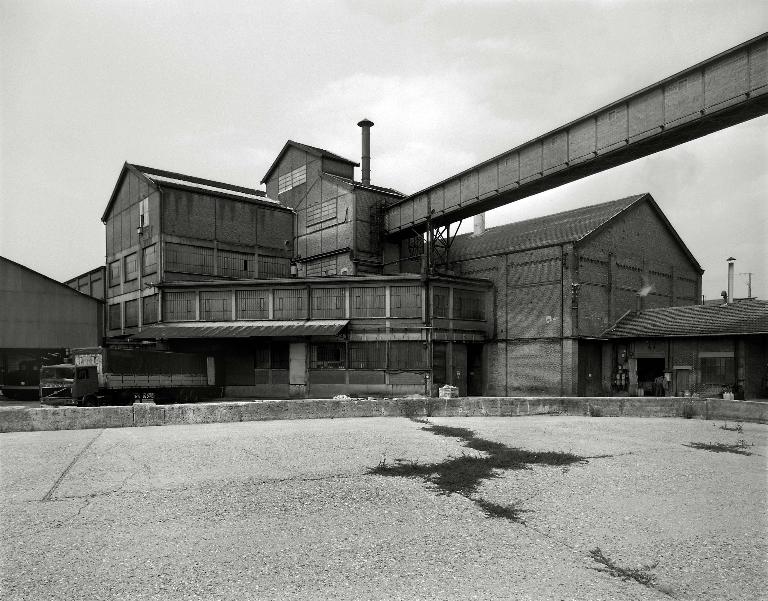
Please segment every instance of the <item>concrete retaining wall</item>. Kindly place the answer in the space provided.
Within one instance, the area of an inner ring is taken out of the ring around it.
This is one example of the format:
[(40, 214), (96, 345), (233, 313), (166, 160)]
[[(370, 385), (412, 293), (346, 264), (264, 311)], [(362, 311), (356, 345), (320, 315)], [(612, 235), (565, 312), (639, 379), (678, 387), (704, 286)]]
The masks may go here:
[(510, 417), (551, 414), (638, 417), (690, 417), (702, 419), (742, 421), (768, 423), (768, 402), (660, 397), (530, 397), (468, 397), (450, 399), (292, 400), (204, 403), (167, 406), (141, 403), (126, 407), (77, 408), (71, 407), (28, 409), (22, 408), (0, 408), (0, 432), (109, 428), (292, 419), (321, 419), (353, 417), (438, 417), (497, 416)]

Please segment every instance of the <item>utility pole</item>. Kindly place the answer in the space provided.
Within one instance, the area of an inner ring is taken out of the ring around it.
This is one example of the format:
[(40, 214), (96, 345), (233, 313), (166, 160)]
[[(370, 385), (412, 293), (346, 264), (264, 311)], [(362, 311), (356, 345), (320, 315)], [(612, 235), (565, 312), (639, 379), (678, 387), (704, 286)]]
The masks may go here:
[(746, 275), (747, 277), (747, 281), (748, 291), (747, 298), (751, 298), (752, 297), (751, 288), (751, 284), (753, 272), (745, 272), (738, 274), (741, 275)]

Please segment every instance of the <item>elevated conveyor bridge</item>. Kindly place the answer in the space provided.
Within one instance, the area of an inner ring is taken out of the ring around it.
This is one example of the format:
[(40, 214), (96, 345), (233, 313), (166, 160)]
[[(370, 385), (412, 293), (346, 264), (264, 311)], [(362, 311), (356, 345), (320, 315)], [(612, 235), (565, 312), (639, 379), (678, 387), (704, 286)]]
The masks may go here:
[(765, 114), (768, 110), (768, 32), (616, 101), (600, 109), (405, 198), (387, 208), (385, 215), (385, 230), (388, 235), (398, 237), (440, 228), (457, 221), (686, 142)]

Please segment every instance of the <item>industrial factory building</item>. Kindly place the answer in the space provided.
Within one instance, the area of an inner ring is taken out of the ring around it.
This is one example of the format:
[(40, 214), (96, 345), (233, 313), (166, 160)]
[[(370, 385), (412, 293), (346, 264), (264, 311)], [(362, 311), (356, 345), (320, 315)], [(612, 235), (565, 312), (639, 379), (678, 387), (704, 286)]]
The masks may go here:
[(40, 365), (61, 363), (71, 348), (93, 346), (101, 344), (103, 328), (102, 320), (103, 302), (71, 288), (29, 268), (4, 257), (0, 257), (0, 392), (9, 398), (26, 399), (37, 399)]
[(370, 183), (369, 121), (363, 120), (362, 178), (354, 180), (356, 162), (323, 149), (292, 141), (286, 142), (262, 179), (267, 192), (125, 163), (102, 218), (106, 226), (106, 344), (139, 345), (202, 353), (215, 358), (216, 382), (227, 396), (276, 397), (326, 397), (338, 394), (367, 395), (433, 394), (445, 383), (457, 386), (461, 395), (594, 395), (610, 393), (614, 369), (602, 359), (599, 335), (628, 310), (695, 304), (701, 296), (701, 269), (649, 193), (540, 218), (487, 229), (480, 218), (473, 233), (456, 236), (444, 228), (440, 243), (422, 234), (389, 236), (384, 214), (407, 199), (401, 192)]

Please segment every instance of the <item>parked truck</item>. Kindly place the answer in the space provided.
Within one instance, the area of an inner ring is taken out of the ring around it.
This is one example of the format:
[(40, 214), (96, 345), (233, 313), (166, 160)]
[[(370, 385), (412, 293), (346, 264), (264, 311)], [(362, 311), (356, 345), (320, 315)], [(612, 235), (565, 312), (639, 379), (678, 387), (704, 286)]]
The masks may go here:
[(215, 374), (213, 357), (195, 354), (138, 349), (98, 348), (72, 349), (72, 362), (42, 367), (40, 371), (40, 399), (42, 404), (88, 406), (130, 404), (138, 400), (152, 400), (156, 402), (196, 402), (201, 399), (216, 397), (219, 391), (214, 384)]

